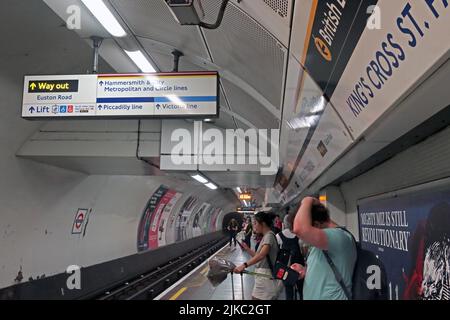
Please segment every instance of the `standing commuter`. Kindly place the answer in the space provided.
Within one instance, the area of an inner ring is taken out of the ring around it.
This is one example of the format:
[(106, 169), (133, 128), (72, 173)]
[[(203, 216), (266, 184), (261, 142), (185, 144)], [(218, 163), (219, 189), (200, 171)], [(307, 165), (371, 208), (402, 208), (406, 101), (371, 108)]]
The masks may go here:
[(260, 212), (255, 215), (255, 223), (254, 228), (256, 232), (263, 235), (261, 242), (256, 252), (251, 249), (244, 243), (242, 247), (252, 258), (243, 264), (237, 267), (233, 272), (240, 273), (250, 266), (255, 265), (255, 272), (267, 276), (255, 276), (255, 282), (252, 294), (253, 300), (274, 300), (278, 298), (281, 282), (276, 280), (272, 280), (273, 274), (273, 265), (275, 264), (278, 253), (278, 246), (275, 235), (272, 230), (274, 215), (270, 212)]
[[(284, 230), (276, 235), (279, 247), (289, 253), (289, 261), (287, 261), (287, 266), (290, 266), (294, 264), (299, 264), (304, 265), (304, 257), (302, 253), (303, 243), (296, 235), (292, 232), (295, 213), (291, 213), (285, 216), (284, 223)], [(295, 285), (291, 286), (285, 284), (285, 288), (286, 300), (296, 300), (297, 295), (298, 293), (298, 299), (302, 301), (303, 279), (300, 279)]]
[(253, 232), (252, 220), (251, 217), (248, 217), (245, 229), (244, 228), (245, 232), (244, 238), (244, 242), (249, 248), (251, 245), (251, 239)]
[(277, 234), (281, 232), (282, 230), (282, 222), (279, 216), (280, 215), (276, 215), (274, 220), (274, 224), (273, 229), (274, 233)]
[[(296, 270), (304, 280), (303, 291), (303, 296), (304, 300), (347, 300), (347, 294), (351, 300), (352, 284), (352, 277), (357, 257), (357, 251), (352, 236), (346, 231), (338, 227), (338, 225), (330, 219), (329, 211), (319, 200), (312, 197), (306, 197), (302, 201), (294, 221), (294, 233), (302, 240), (311, 245), (306, 263), (306, 267), (299, 264), (291, 265), (292, 269)], [(345, 285), (345, 291), (338, 282), (331, 266), (324, 253), (326, 252), (337, 270), (342, 277), (342, 281)]]
[(236, 236), (238, 232), (238, 224), (236, 220), (234, 219), (232, 219), (229, 223), (227, 228), (229, 235), (229, 246), (231, 247), (233, 239), (235, 248), (237, 243)]

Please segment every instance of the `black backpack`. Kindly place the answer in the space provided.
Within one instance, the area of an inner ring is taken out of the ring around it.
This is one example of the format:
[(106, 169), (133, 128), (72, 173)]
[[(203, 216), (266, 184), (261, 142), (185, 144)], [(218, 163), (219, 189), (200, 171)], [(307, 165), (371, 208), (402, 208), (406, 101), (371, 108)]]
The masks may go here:
[[(357, 258), (354, 269), (352, 279), (352, 293), (348, 292), (347, 288), (344, 283), (342, 277), (334, 264), (331, 258), (325, 250), (323, 252), (334, 274), (337, 281), (346, 295), (347, 299), (358, 300), (388, 300), (388, 289), (386, 272), (382, 263), (373, 252), (363, 249), (350, 232), (344, 228), (340, 228), (350, 234), (356, 247), (357, 254)], [(367, 282), (369, 278), (372, 274), (368, 273), (370, 266), (376, 266), (379, 268), (381, 277), (380, 282), (381, 286), (380, 289), (369, 289)]]
[(296, 237), (292, 238), (288, 238), (281, 232), (278, 234), (282, 240), (282, 244), (279, 250), (277, 260), (281, 262), (286, 265), (291, 265), (295, 263), (300, 263), (298, 264), (305, 265), (303, 254), (302, 256), (300, 248), (298, 241), (299, 239)]
[[(273, 279), (281, 280), (285, 285), (292, 286), (299, 280), (299, 274), (288, 266), (289, 261), (291, 257), (291, 250), (279, 248), (277, 245), (278, 250), (275, 263), (272, 262), (270, 256), (270, 252), (266, 257), (269, 267), (272, 273)], [(275, 234), (271, 233), (275, 239), (275, 243), (277, 242)], [(297, 244), (298, 247), (298, 241)]]

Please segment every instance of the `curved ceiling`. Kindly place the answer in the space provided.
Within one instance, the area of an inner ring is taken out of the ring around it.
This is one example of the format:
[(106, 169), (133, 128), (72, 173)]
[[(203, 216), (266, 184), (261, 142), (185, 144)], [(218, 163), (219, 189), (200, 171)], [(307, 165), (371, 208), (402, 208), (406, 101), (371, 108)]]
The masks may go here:
[[(170, 71), (173, 67), (173, 57), (171, 53), (174, 49), (184, 52), (180, 64), (180, 71), (218, 70), (222, 76), (221, 87), (221, 116), (214, 123), (221, 128), (243, 128), (254, 127), (264, 129), (280, 128), (287, 62), (290, 29), (293, 7), (291, 0), (271, 1), (254, 1), (250, 4), (243, 1), (238, 2), (233, 0), (229, 2), (221, 26), (215, 30), (208, 30), (195, 26), (182, 26), (177, 23), (163, 0), (105, 0), (105, 2), (131, 35), (136, 46), (144, 50), (159, 71)], [(68, 18), (66, 8), (71, 5), (80, 5), (84, 26), (79, 30), (74, 30), (85, 39), (95, 35), (102, 35), (106, 32), (98, 22), (95, 26), (95, 19), (79, 0), (44, 0), (48, 5), (64, 19)], [(101, 49), (101, 56), (120, 72), (131, 72), (124, 61), (129, 59), (125, 56), (116, 52), (129, 43), (116, 38), (114, 45), (109, 38)], [(220, 8), (221, 1), (213, 0), (201, 0), (205, 14), (203, 21), (210, 23), (215, 21)]]

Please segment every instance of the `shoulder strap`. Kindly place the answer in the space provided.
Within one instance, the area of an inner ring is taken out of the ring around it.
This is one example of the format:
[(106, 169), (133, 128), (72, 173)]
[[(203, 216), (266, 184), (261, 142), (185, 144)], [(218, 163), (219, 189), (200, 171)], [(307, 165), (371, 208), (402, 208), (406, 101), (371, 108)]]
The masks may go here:
[[(337, 268), (333, 262), (327, 251), (323, 250), (322, 251), (325, 256), (327, 261), (331, 268), (335, 276), (337, 282), (338, 282), (347, 298), (349, 300), (351, 299), (351, 295), (346, 286), (340, 273), (337, 269)], [(356, 250), (357, 248), (357, 243), (352, 233), (345, 228), (343, 227), (337, 227), (340, 229), (346, 232), (351, 235), (353, 243), (355, 244)]]
[[(266, 256), (267, 261), (272, 274), (274, 277), (274, 267), (270, 257), (270, 250), (269, 252)], [(275, 243), (278, 244), (278, 242), (276, 238), (276, 237), (273, 232), (270, 232), (273, 236), (275, 239)], [(278, 248), (278, 245), (277, 246)]]
[(278, 235), (279, 235), (281, 239), (283, 244), (287, 241), (287, 237), (282, 233), (284, 232), (279, 232)]
[(347, 228), (340, 226), (337, 228), (340, 229), (344, 231), (351, 236), (352, 239), (354, 244), (355, 244), (356, 249), (358, 249), (358, 243), (353, 235)]
[(325, 256), (327, 261), (333, 272), (336, 280), (339, 284), (344, 293), (348, 300), (351, 300), (351, 295), (346, 286), (340, 273), (337, 269), (337, 268), (333, 262), (327, 251), (323, 250), (322, 252), (323, 252)]

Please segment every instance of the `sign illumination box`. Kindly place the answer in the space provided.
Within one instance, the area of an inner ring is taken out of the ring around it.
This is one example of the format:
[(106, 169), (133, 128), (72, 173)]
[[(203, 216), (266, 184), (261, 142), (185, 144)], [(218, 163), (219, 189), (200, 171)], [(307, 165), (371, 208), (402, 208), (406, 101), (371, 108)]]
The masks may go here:
[(58, 75), (54, 76), (25, 76), (24, 83), (22, 117), (26, 119), (66, 119), (131, 118), (214, 118), (219, 116), (219, 76), (217, 72), (183, 72), (179, 73), (123, 74)]
[(240, 200), (252, 200), (252, 195), (250, 194), (240, 194), (239, 197)]

